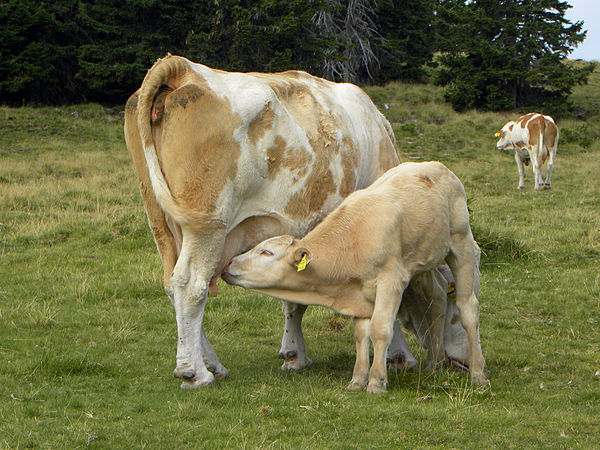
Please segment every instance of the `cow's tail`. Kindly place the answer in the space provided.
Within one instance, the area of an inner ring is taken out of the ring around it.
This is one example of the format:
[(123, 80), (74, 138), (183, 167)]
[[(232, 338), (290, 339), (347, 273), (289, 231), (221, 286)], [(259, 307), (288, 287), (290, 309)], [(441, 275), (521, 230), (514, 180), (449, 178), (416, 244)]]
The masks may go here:
[(165, 58), (159, 59), (147, 73), (141, 86), (138, 103), (138, 127), (153, 191), (160, 207), (179, 224), (191, 228), (222, 227), (222, 223), (213, 216), (200, 213), (182, 207), (173, 196), (171, 192), (160, 165), (152, 133), (152, 123), (155, 118), (154, 101), (156, 97), (164, 87), (171, 91), (176, 89), (187, 83), (191, 69), (187, 60), (181, 57), (168, 54)]

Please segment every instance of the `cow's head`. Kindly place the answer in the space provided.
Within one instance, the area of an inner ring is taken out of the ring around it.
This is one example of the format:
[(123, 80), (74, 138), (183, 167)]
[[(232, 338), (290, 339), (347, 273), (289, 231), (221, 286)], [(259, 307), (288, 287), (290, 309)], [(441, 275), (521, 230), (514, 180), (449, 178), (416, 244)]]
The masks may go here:
[(496, 146), (498, 150), (506, 150), (513, 149), (513, 145), (510, 137), (513, 127), (515, 123), (514, 121), (510, 121), (503, 126), (501, 130), (495, 133), (495, 136), (499, 138), (498, 142), (497, 142)]
[(308, 267), (312, 259), (312, 254), (308, 249), (301, 247), (293, 237), (288, 235), (282, 235), (265, 240), (249, 251), (232, 259), (223, 274), (223, 279), (229, 284), (241, 286), (247, 289), (277, 289), (298, 290), (303, 288), (305, 275), (304, 271), (310, 271)]

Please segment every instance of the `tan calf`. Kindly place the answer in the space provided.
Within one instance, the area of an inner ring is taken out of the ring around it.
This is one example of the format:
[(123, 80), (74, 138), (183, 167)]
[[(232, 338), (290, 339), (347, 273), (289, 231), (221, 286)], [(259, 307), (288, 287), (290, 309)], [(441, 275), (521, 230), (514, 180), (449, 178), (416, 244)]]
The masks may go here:
[[(475, 385), (489, 384), (485, 371), (485, 361), (479, 345), (478, 326), (478, 299), (476, 293), (478, 278), (477, 261), (479, 250), (470, 230), (465, 191), (458, 178), (439, 162), (402, 164), (388, 171), (368, 188), (353, 193), (322, 222), (302, 239), (284, 236), (268, 239), (248, 252), (233, 259), (223, 277), (230, 283), (299, 303), (325, 305), (343, 314), (354, 316), (357, 358), (350, 389), (358, 389), (368, 384), (367, 390), (372, 393), (385, 392), (387, 386), (386, 351), (392, 336), (393, 323), (398, 313), (404, 293), (410, 283), (419, 283), (428, 290), (423, 296), (431, 299), (434, 329), (430, 336), (434, 344), (430, 350), (430, 363), (438, 363), (443, 326), (440, 322), (440, 305), (445, 306), (445, 292), (438, 292), (444, 281), (436, 268), (446, 260), (456, 281), (456, 302), (462, 325), (467, 334), (471, 380)], [(374, 359), (369, 371), (368, 338), (369, 334), (374, 346)]]

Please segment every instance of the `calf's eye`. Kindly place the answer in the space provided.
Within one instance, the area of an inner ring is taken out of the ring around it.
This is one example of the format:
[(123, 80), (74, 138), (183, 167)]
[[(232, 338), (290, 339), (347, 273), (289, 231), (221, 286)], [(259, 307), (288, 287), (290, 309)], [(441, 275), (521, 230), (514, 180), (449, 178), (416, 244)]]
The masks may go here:
[(273, 252), (269, 251), (271, 250), (269, 250), (264, 249), (266, 250), (261, 251), (261, 253), (259, 254), (266, 256), (273, 256)]

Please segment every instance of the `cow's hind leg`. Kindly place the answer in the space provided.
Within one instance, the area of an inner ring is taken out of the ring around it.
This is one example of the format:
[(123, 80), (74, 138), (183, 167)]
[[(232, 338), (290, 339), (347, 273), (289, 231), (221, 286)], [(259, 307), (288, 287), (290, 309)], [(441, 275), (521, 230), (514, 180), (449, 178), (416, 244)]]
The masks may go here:
[(298, 370), (311, 366), (311, 361), (307, 355), (305, 342), (301, 326), (303, 314), (308, 306), (285, 301), (281, 301), (285, 318), (284, 330), (279, 357), (285, 360), (281, 367), (282, 370)]
[(202, 347), (203, 360), (207, 368), (214, 376), (217, 381), (224, 379), (228, 376), (229, 372), (220, 362), (205, 333), (202, 326), (201, 333), (201, 349)]
[(392, 368), (396, 370), (413, 369), (417, 367), (418, 363), (414, 356), (412, 354), (404, 337), (402, 329), (398, 320), (395, 320), (393, 327), (393, 334), (387, 353), (386, 359), (390, 363)]
[(556, 149), (549, 151), (549, 155), (548, 160), (546, 172), (546, 177), (544, 185), (545, 190), (546, 189), (550, 189), (551, 187), (551, 176), (553, 169), (554, 165), (554, 161), (556, 154)]
[[(205, 358), (214, 363), (218, 360), (204, 333), (202, 326), (204, 311), (208, 295), (209, 282), (218, 262), (218, 255), (210, 248), (206, 248), (205, 243), (209, 242), (218, 247), (224, 240), (224, 231), (200, 233), (184, 230), (182, 248), (170, 282), (173, 293), (173, 304), (175, 311), (178, 330), (177, 363), (173, 376), (183, 379), (182, 388), (195, 388), (214, 383), (215, 375), (209, 371), (204, 362)], [(217, 372), (225, 370), (219, 362)], [(208, 350), (208, 355), (204, 354), (204, 349)]]
[(348, 387), (349, 390), (356, 391), (360, 390), (367, 385), (369, 370), (369, 356), (370, 342), (369, 338), (370, 318), (362, 318), (354, 317), (354, 330), (356, 346), (356, 359), (352, 379)]
[(541, 161), (535, 151), (531, 151), (531, 158), (532, 168), (534, 175), (534, 190), (540, 190), (544, 188), (544, 184), (543, 180), (542, 175)]
[(447, 282), (441, 273), (436, 269), (420, 275), (423, 282), (423, 293), (424, 301), (428, 302), (428, 306), (426, 312), (428, 325), (427, 336), (428, 347), (426, 369), (434, 371), (443, 364), (444, 358), (444, 344), (443, 340), (447, 297)]
[(456, 303), (460, 313), (461, 322), (467, 334), (469, 349), (469, 365), (471, 376), (471, 382), (476, 385), (488, 385), (489, 381), (485, 373), (485, 361), (479, 343), (478, 335), (479, 315), (478, 299), (475, 293), (475, 270), (477, 270), (475, 263), (476, 259), (475, 253), (476, 245), (470, 232), (466, 235), (453, 234), (451, 251), (446, 260), (451, 269), (456, 281)]

